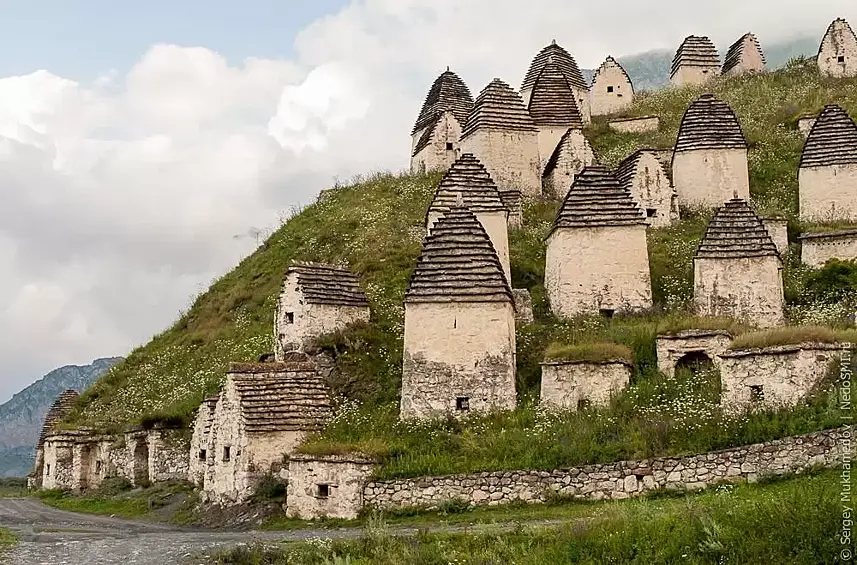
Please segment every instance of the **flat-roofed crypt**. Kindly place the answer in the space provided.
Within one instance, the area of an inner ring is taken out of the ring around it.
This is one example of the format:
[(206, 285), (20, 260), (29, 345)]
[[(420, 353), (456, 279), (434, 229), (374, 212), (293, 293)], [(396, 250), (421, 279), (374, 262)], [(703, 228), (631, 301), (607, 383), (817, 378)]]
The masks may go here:
[(674, 86), (697, 85), (702, 84), (719, 75), (720, 69), (720, 63), (717, 51), (714, 45), (707, 36), (696, 36), (692, 35), (685, 38), (675, 53), (672, 63), (670, 75), (670, 80)]

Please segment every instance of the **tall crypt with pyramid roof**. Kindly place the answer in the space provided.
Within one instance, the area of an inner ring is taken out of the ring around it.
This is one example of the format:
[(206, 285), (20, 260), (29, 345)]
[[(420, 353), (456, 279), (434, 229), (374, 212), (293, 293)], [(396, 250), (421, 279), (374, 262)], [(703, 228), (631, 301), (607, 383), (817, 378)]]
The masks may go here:
[(751, 33), (747, 33), (730, 46), (724, 59), (722, 71), (722, 75), (736, 75), (751, 72), (763, 72), (765, 69), (766, 59), (756, 36)]
[(76, 391), (69, 389), (59, 395), (49, 409), (45, 417), (36, 448), (34, 470), (28, 478), (28, 486), (31, 488), (38, 488), (42, 486), (45, 474), (51, 475), (50, 468), (47, 473), (45, 472), (44, 449), (45, 439), (56, 427), (71, 411), (79, 395)]
[(691, 104), (683, 116), (675, 146), (672, 164), (672, 176), (681, 206), (715, 208), (727, 201), (737, 192), (739, 197), (749, 200), (748, 146), (737, 118), (729, 105), (710, 94), (704, 94)]
[(406, 291), (403, 364), (400, 417), (423, 419), (498, 409), (513, 409), (516, 404), (515, 379), (515, 312), (512, 292), (490, 239), (474, 213), (462, 206), (454, 206), (437, 220), (426, 239)]
[(592, 116), (606, 115), (622, 111), (630, 107), (634, 99), (634, 91), (632, 82), (622, 66), (613, 58), (613, 57), (609, 56), (596, 71), (590, 89), (591, 111)]
[(556, 198), (564, 198), (576, 178), (585, 167), (596, 164), (594, 152), (581, 127), (570, 127), (560, 140), (545, 164), (542, 176), (542, 189), (544, 194)]
[(840, 78), (857, 76), (857, 37), (846, 20), (838, 18), (830, 24), (820, 44), (817, 59), (818, 68), (822, 75)]
[(433, 82), (412, 131), (411, 158), (410, 169), (412, 173), (424, 172), (434, 170), (446, 170), (459, 155), (459, 141), (465, 121), (473, 106), (473, 100), (470, 90), (458, 75), (448, 69)]
[(552, 312), (559, 317), (570, 318), (578, 315), (601, 314), (611, 317), (614, 312), (634, 312), (652, 307), (652, 295), (644, 215), (634, 202), (631, 195), (607, 168), (598, 165), (587, 167), (577, 178), (560, 207), (547, 241), (545, 285)]
[(568, 82), (562, 73), (558, 65), (551, 59), (543, 67), (534, 85), (528, 105), (528, 111), (538, 130), (540, 165), (542, 171), (545, 163), (557, 147), (559, 142), (569, 129), (583, 130), (583, 122), (574, 99), (574, 94)]
[(837, 105), (827, 105), (816, 120), (810, 131), (801, 155), (799, 171), (799, 215), (801, 220), (818, 222), (857, 219), (857, 126), (845, 110)]
[(685, 38), (675, 54), (672, 63), (670, 75), (670, 81), (674, 86), (697, 85), (702, 84), (719, 75), (720, 65), (718, 54), (714, 45), (707, 36), (696, 36), (692, 35)]
[(655, 227), (664, 227), (679, 219), (678, 197), (663, 166), (653, 150), (641, 149), (633, 153), (619, 164), (615, 172), (617, 178), (624, 188), (630, 191), (635, 201), (645, 212), (650, 226)]
[(558, 66), (568, 82), (575, 96), (575, 101), (584, 123), (588, 124), (591, 120), (589, 93), (589, 88), (574, 58), (554, 40), (534, 57), (522, 83), (520, 92), (525, 104), (529, 104), (530, 99), (534, 89), (536, 81), (544, 66), (551, 62)]
[(784, 324), (782, 262), (775, 245), (763, 223), (745, 199), (733, 198), (717, 209), (694, 256), (694, 305), (697, 315), (731, 317), (759, 327), (777, 326)]

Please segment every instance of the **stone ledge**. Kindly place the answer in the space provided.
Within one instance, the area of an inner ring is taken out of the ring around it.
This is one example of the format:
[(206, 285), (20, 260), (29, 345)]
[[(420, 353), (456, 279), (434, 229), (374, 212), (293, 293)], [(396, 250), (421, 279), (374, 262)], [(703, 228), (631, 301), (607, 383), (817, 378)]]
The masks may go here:
[(804, 350), (845, 350), (849, 349), (848, 345), (844, 343), (805, 342), (798, 344), (792, 344), (764, 347), (766, 348), (750, 348), (729, 350), (721, 354), (720, 357), (725, 358), (731, 358), (758, 355), (775, 355), (792, 353)]
[(692, 338), (706, 337), (723, 336), (731, 338), (734, 337), (726, 330), (722, 330), (712, 329), (708, 330), (704, 329), (686, 329), (673, 334), (658, 334), (655, 339), (680, 340)]

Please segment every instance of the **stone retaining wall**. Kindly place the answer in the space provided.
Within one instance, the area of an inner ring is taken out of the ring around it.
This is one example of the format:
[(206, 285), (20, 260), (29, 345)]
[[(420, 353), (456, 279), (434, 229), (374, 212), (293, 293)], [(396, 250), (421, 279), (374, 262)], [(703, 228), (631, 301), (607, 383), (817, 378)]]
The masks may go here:
[(363, 504), (378, 507), (436, 506), (445, 501), (456, 499), (476, 505), (497, 505), (518, 501), (543, 502), (556, 495), (578, 499), (624, 499), (659, 489), (697, 489), (722, 482), (755, 481), (761, 476), (798, 472), (814, 465), (833, 466), (839, 459), (841, 446), (846, 445), (851, 433), (848, 428), (840, 428), (753, 445), (692, 456), (621, 462), (550, 471), (514, 471), (467, 474), (388, 481), (369, 482), (364, 488)]

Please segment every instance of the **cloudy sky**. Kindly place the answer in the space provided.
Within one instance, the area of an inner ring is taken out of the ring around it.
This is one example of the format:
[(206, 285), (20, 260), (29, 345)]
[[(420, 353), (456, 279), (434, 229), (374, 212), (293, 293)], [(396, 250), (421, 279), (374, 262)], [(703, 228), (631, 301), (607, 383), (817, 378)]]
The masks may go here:
[(201, 0), (129, 2), (110, 0), (0, 0), (0, 327), (0, 402), (57, 365), (88, 363), (94, 357), (124, 354), (168, 326), (195, 295), (257, 245), (252, 230), (274, 226), (280, 212), (307, 202), (334, 179), (374, 170), (397, 170), (407, 165), (410, 128), (431, 80), (448, 65), (460, 73), (475, 94), (496, 75), (517, 87), (532, 56), (553, 38), (572, 52), (582, 67), (595, 67), (609, 54), (619, 56), (659, 48), (675, 48), (686, 34), (710, 35), (722, 51), (748, 29), (765, 44), (804, 34), (820, 38), (830, 21), (840, 15), (857, 23), (855, 0), (724, 0), (693, 6), (677, 0), (616, 0), (612, 2), (479, 0)]

